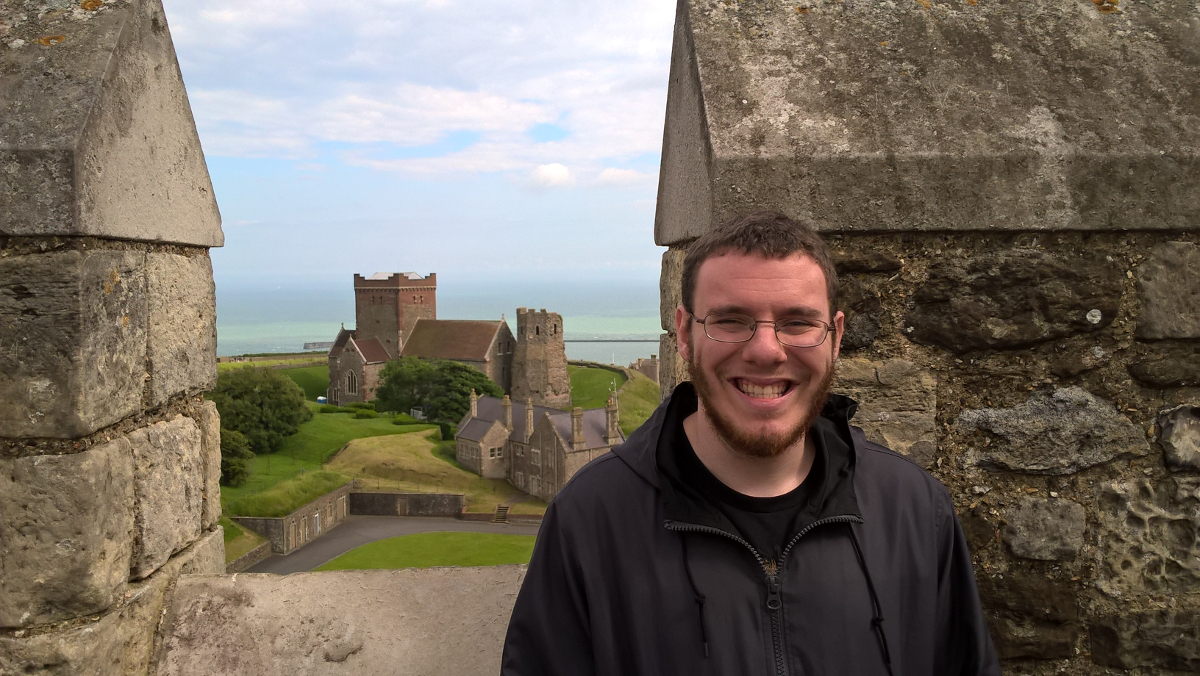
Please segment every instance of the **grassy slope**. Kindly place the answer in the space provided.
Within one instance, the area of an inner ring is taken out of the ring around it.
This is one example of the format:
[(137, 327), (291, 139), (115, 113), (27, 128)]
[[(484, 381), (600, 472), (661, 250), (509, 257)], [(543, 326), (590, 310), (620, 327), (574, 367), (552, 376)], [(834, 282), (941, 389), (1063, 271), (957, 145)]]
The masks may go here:
[[(432, 433), (368, 438), (353, 441), (325, 467), (329, 470), (347, 476), (359, 478), (365, 489), (429, 492), (464, 493), (467, 511), (491, 513), (496, 505), (521, 494), (505, 480), (485, 479), (460, 467), (453, 459), (454, 442), (435, 442), (436, 434)], [(512, 506), (514, 514), (543, 514), (547, 504), (535, 499)]]
[(658, 384), (646, 376), (636, 371), (631, 371), (632, 378), (626, 385), (619, 398), (618, 405), (621, 430), (627, 437), (648, 418), (659, 404), (660, 392)]
[(285, 367), (289, 365), (300, 364), (308, 364), (321, 361), (324, 359), (323, 355), (317, 355), (310, 359), (289, 359), (267, 360), (252, 362), (218, 362), (218, 371), (225, 371), (238, 368), (251, 367), (268, 367), (281, 366)]
[(283, 369), (282, 372), (298, 384), (305, 393), (305, 398), (310, 401), (316, 401), (318, 396), (325, 396), (329, 385), (328, 366), (323, 365), (299, 368)]
[(314, 570), (425, 568), (433, 566), (480, 566), (523, 563), (529, 562), (534, 544), (534, 536), (481, 533), (437, 532), (395, 537), (367, 544), (350, 551), (319, 567)]
[(612, 389), (619, 388), (625, 383), (626, 379), (623, 374), (599, 368), (568, 365), (572, 399), (572, 405), (584, 408), (601, 408), (605, 406)]
[(266, 539), (251, 531), (244, 530), (225, 517), (221, 517), (218, 522), (224, 529), (225, 561), (228, 563), (247, 553)]
[[(288, 439), (280, 452), (256, 457), (249, 462), (250, 474), (245, 484), (239, 487), (222, 487), (222, 503), (224, 513), (239, 515), (231, 508), (244, 498), (261, 493), (281, 483), (305, 473), (319, 471), (324, 462), (352, 439), (384, 435), (394, 435), (437, 428), (430, 425), (393, 425), (390, 417), (383, 416), (372, 419), (355, 419), (351, 413), (315, 413), (313, 419), (301, 425), (299, 432)], [(310, 408), (316, 411), (318, 407), (310, 403)]]

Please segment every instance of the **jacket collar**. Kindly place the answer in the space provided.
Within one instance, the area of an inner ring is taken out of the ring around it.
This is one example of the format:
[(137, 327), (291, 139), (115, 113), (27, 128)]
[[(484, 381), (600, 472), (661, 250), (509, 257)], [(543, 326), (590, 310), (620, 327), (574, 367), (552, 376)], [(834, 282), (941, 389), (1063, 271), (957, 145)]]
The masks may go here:
[[(665, 473), (659, 459), (660, 443), (666, 426), (678, 415), (689, 415), (696, 410), (696, 394), (691, 382), (682, 382), (660, 405), (648, 420), (632, 434), (626, 442), (613, 450), (637, 475), (659, 490), (666, 519), (723, 527), (725, 519), (699, 494), (671, 478), (669, 468)], [(830, 394), (820, 415), (831, 423), (838, 436), (846, 445), (841, 452), (828, 453), (822, 464), (823, 471), (819, 479), (821, 488), (813, 495), (807, 510), (812, 521), (836, 515), (861, 515), (854, 492), (853, 477), (857, 456), (864, 440), (861, 434), (852, 433), (849, 421), (856, 411), (857, 403), (844, 395)]]

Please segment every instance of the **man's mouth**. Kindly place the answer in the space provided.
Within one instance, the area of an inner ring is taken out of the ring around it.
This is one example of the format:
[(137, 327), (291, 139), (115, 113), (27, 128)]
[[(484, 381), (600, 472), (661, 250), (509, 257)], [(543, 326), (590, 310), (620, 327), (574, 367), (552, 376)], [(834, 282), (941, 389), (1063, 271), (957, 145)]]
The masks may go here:
[(741, 378), (733, 380), (735, 385), (739, 391), (752, 398), (763, 399), (777, 398), (782, 396), (790, 389), (791, 385), (788, 381), (782, 381), (765, 385), (759, 385)]

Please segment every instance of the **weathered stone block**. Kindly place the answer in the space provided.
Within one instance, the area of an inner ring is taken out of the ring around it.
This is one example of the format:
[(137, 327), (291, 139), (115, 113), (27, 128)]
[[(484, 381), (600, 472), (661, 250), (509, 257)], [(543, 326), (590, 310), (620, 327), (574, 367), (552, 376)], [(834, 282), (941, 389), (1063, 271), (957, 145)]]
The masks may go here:
[(149, 387), (149, 402), (153, 407), (164, 403), (172, 396), (180, 393), (206, 391), (215, 387), (217, 373), (216, 362), (215, 292), (210, 259), (205, 255), (185, 256), (165, 253), (151, 253), (147, 255), (146, 274), (149, 318), (147, 345), (150, 378)]
[(143, 254), (135, 252), (92, 250), (0, 257), (0, 436), (70, 438), (83, 436), (140, 410), (144, 385), (147, 323)]
[(1184, 242), (1161, 242), (1153, 248), (1151, 254), (1138, 270), (1138, 291), (1142, 306), (1137, 325), (1137, 336), (1143, 339), (1200, 338), (1200, 245)]
[(1115, 406), (1075, 386), (1067, 388), (1034, 392), (1025, 403), (1009, 408), (966, 409), (958, 417), (958, 424), (964, 431), (981, 430), (990, 433), (982, 445), (970, 450), (967, 460), (971, 464), (989, 469), (1013, 471), (1032, 474), (1068, 474), (1121, 457), (1146, 455), (1150, 450), (1143, 430), (1119, 413)]
[(215, 525), (221, 514), (220, 488), (221, 466), (220, 435), (220, 418), (215, 403), (206, 400), (197, 408), (195, 421), (201, 433), (201, 458), (203, 481), (202, 528), (208, 529)]
[(935, 421), (936, 411), (936, 378), (933, 373), (905, 360), (896, 359), (880, 362), (861, 359), (842, 359), (838, 361), (833, 391), (852, 397), (859, 402), (859, 408), (851, 422), (863, 429), (868, 439), (910, 457), (921, 466), (929, 466), (935, 459), (937, 445)]
[(120, 438), (77, 454), (0, 459), (0, 564), (0, 627), (21, 627), (47, 623), (103, 611), (112, 605), (123, 589), (129, 571), (132, 541), (134, 495), (131, 450), (128, 440)]
[(959, 353), (977, 350), (1014, 348), (1104, 328), (1114, 320), (1123, 289), (1120, 265), (1102, 255), (1084, 253), (1073, 257), (1062, 257), (1039, 250), (1019, 249), (939, 262), (930, 272), (928, 279), (914, 296), (915, 307), (905, 317), (911, 339), (918, 343), (934, 345)]
[(839, 307), (845, 314), (845, 328), (841, 344), (842, 350), (856, 350), (871, 346), (879, 335), (882, 311), (880, 296), (873, 290), (856, 277), (844, 277), (839, 279), (841, 287), (839, 293)]
[[(219, 214), (161, 4), (158, 0), (136, 0), (126, 3), (96, 3), (71, 11), (6, 11), (6, 48), (0, 51), (0, 69), (10, 84), (0, 105), (0, 204), (0, 235), (89, 236), (167, 242), (209, 247), (223, 244)], [(51, 45), (40, 44), (39, 38), (60, 35), (64, 39)], [(56, 2), (47, 9), (62, 9)]]
[(1093, 662), (1106, 666), (1127, 669), (1142, 667), (1153, 667), (1194, 673), (1200, 671), (1200, 612), (1193, 610), (1164, 609), (1140, 613), (1099, 618), (1088, 627)]
[(112, 675), (141, 676), (147, 673), (152, 656), (155, 633), (162, 612), (164, 597), (169, 584), (175, 578), (160, 573), (141, 583), (131, 585), (123, 596), (121, 606), (93, 622), (59, 631), (18, 638), (14, 635), (0, 636), (0, 674), (18, 674), (36, 676), (108, 676)]
[(1200, 131), (1190, 121), (1196, 107), (1192, 84), (1200, 78), (1200, 62), (1194, 58), (1196, 9), (1192, 5), (1124, 3), (1052, 3), (864, 2), (744, 3), (679, 0), (674, 38), (654, 238), (660, 246), (689, 240), (735, 215), (765, 206), (812, 218), (830, 231), (883, 231), (1196, 229), (1200, 212)]
[[(495, 675), (500, 661), (505, 631), (525, 566), (494, 566), (490, 567), (324, 572), (287, 575), (239, 574), (235, 576), (183, 577), (178, 583), (163, 624), (163, 651), (158, 660), (160, 676), (227, 674), (310, 674), (370, 676), (388, 674), (453, 674), (457, 676)], [(447, 635), (469, 649), (445, 650)]]
[(660, 321), (663, 330), (669, 333), (675, 333), (675, 310), (682, 302), (681, 278), (683, 261), (686, 255), (686, 248), (671, 248), (662, 255), (662, 266), (660, 276)]
[(1161, 413), (1159, 417), (1159, 440), (1164, 449), (1166, 463), (1173, 471), (1200, 471), (1200, 408), (1189, 406), (1182, 406)]
[(1148, 480), (1124, 481), (1105, 484), (1098, 489), (1100, 565), (1098, 587), (1110, 595), (1135, 594), (1147, 592), (1193, 591), (1200, 582), (1200, 494), (1200, 479), (1176, 477), (1155, 484)]
[(998, 655), (1002, 659), (1026, 658), (1045, 659), (1062, 659), (1074, 656), (1075, 645), (1082, 628), (1079, 623), (1079, 612), (1075, 593), (1065, 583), (1047, 578), (1043, 575), (1011, 570), (1003, 576), (977, 575), (978, 587)]
[(1200, 354), (1194, 345), (1171, 346), (1165, 349), (1158, 349), (1160, 345), (1156, 345), (1145, 356), (1130, 365), (1128, 370), (1131, 375), (1142, 383), (1154, 387), (1186, 387), (1200, 385)]
[(203, 471), (201, 455), (201, 433), (195, 422), (183, 416), (176, 416), (173, 420), (162, 422), (137, 430), (128, 436), (133, 450), (137, 508), (135, 517), (136, 541), (131, 575), (136, 579), (144, 578), (164, 564), (170, 556), (186, 547), (199, 537), (202, 517)]
[(219, 575), (225, 573), (225, 555), (223, 533), (223, 528), (218, 526), (212, 530), (203, 533), (199, 539), (174, 557), (159, 570), (170, 571), (170, 575)]
[(1024, 497), (1006, 511), (1007, 524), (1003, 531), (1004, 538), (1014, 555), (1023, 558), (1048, 561), (1074, 559), (1083, 545), (1086, 526), (1086, 510), (1076, 502), (1064, 499), (1045, 499)]
[(680, 382), (691, 380), (690, 371), (688, 365), (678, 354), (676, 336), (671, 333), (664, 333), (660, 338), (660, 393), (664, 398), (670, 394)]

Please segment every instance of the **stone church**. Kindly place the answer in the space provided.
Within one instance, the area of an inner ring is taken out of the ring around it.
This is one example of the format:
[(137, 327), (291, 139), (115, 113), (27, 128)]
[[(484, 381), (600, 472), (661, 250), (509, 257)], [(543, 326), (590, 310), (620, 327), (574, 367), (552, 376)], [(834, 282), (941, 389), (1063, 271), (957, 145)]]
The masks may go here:
[(341, 329), (328, 355), (329, 371), (328, 402), (335, 405), (374, 400), (381, 370), (388, 361), (403, 356), (451, 360), (474, 367), (514, 397), (529, 398), (538, 405), (564, 409), (570, 406), (570, 391), (561, 315), (551, 312), (517, 308), (517, 336), (513, 335), (503, 316), (498, 320), (438, 320), (436, 310), (436, 272), (425, 276), (413, 272), (377, 273), (365, 278), (355, 273), (356, 328)]
[(500, 399), (488, 396), (478, 397), (472, 392), (470, 410), (459, 423), (456, 435), (456, 458), (460, 465), (486, 478), (507, 479), (515, 488), (548, 502), (581, 467), (625, 440), (619, 426), (617, 405), (611, 397), (606, 407), (586, 410), (578, 407), (568, 411), (536, 405), (530, 398), (515, 402), (507, 395)]

